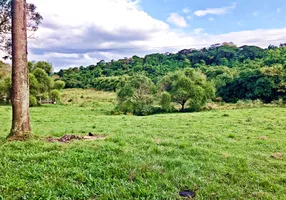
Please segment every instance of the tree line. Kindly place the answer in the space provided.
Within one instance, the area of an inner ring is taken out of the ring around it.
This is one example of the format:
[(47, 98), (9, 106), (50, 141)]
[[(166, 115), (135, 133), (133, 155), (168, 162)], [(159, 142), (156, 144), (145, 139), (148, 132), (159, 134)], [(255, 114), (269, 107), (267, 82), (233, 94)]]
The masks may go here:
[(249, 99), (253, 100), (258, 99), (268, 103), (274, 100), (282, 99), (286, 99), (285, 90), (286, 92), (286, 48), (284, 43), (279, 46), (270, 45), (265, 49), (255, 46), (244, 46), (238, 47), (232, 43), (224, 43), (212, 45), (210, 47), (201, 49), (185, 49), (174, 54), (170, 53), (145, 55), (143, 58), (136, 56), (129, 58), (120, 59), (116, 61), (112, 60), (109, 62), (101, 61), (94, 65), (75, 67), (64, 70), (60, 70), (57, 74), (61, 80), (65, 82), (67, 88), (94, 88), (107, 91), (114, 91), (121, 86), (131, 77), (135, 77), (138, 73), (142, 74), (148, 78), (155, 84), (161, 81), (166, 74), (186, 69), (195, 69), (198, 73), (202, 73), (206, 75), (207, 80), (213, 82), (216, 90), (216, 96), (221, 98), (226, 102), (236, 102), (242, 99)]

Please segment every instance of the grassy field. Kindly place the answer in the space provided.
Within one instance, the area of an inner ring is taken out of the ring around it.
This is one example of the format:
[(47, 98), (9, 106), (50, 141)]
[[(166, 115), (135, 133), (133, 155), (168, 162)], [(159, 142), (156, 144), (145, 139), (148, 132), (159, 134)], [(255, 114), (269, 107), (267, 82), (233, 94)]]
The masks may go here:
[[(196, 199), (286, 199), (286, 108), (273, 107), (227, 110), (216, 110), (198, 113), (184, 113), (157, 115), (143, 117), (129, 116), (113, 116), (108, 114), (113, 108), (114, 94), (84, 90), (68, 90), (63, 93), (63, 101), (68, 105), (47, 105), (31, 109), (31, 115), (33, 132), (36, 137), (26, 142), (7, 142), (5, 138), (9, 132), (11, 120), (11, 106), (0, 106), (0, 199), (175, 199), (179, 199), (179, 191), (188, 189), (196, 192)], [(89, 132), (107, 135), (107, 139), (98, 141), (75, 141), (71, 143), (49, 143), (45, 141), (45, 137), (52, 136), (58, 137), (67, 134), (85, 135)]]

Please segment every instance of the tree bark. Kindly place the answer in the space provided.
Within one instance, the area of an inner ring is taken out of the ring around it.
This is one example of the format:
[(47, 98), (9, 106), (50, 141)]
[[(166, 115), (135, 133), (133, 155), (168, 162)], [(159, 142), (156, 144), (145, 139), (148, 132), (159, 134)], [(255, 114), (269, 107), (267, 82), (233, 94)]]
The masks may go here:
[(20, 140), (25, 139), (29, 136), (31, 131), (29, 109), (29, 86), (28, 73), (27, 50), (27, 34), (26, 11), (26, 0), (12, 0), (12, 126), (10, 134), (8, 137), (10, 139)]

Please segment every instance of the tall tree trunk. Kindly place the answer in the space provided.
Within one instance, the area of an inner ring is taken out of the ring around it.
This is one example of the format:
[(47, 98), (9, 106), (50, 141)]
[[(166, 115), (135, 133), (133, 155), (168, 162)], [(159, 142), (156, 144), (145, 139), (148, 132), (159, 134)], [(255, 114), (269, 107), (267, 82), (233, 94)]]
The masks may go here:
[(29, 88), (28, 73), (27, 50), (27, 34), (26, 11), (26, 0), (12, 0), (12, 111), (13, 109), (12, 118), (12, 126), (10, 134), (7, 138), (14, 139), (24, 139), (29, 136), (31, 131), (29, 109)]

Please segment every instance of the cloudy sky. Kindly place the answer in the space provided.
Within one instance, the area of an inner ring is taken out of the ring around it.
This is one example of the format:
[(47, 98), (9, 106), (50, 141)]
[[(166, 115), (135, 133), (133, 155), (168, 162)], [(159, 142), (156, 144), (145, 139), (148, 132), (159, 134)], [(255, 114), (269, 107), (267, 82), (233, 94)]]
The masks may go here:
[(239, 0), (235, 1), (225, 0), (101, 0), (28, 0), (29, 3), (34, 3), (44, 18), (43, 23), (36, 34), (36, 39), (29, 41), (29, 60), (44, 60), (52, 63), (56, 71), (63, 68), (94, 64), (101, 60), (114, 60), (135, 55), (143, 56), (150, 53), (176, 52), (185, 48), (197, 48), (206, 47), (212, 44), (226, 42), (233, 42), (238, 45), (257, 45), (265, 48), (270, 44), (278, 45), (286, 40), (286, 0)]

